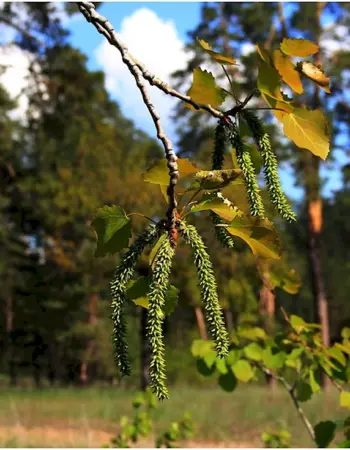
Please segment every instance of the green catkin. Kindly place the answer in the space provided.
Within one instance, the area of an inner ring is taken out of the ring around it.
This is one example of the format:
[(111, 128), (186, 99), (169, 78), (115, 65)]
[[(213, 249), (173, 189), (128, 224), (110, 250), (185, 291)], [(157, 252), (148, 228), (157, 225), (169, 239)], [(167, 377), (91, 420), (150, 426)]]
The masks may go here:
[(278, 172), (278, 164), (276, 156), (272, 150), (269, 134), (266, 132), (262, 123), (258, 117), (249, 111), (243, 111), (243, 116), (252, 132), (255, 141), (263, 158), (265, 179), (271, 201), (282, 217), (289, 221), (296, 221), (296, 216), (291, 207), (282, 189)]
[(165, 383), (166, 377), (165, 349), (163, 339), (163, 330), (165, 298), (168, 287), (172, 261), (175, 251), (172, 247), (171, 243), (169, 239), (165, 239), (159, 249), (154, 264), (154, 268), (152, 274), (152, 279), (148, 296), (149, 300), (149, 306), (147, 318), (147, 335), (150, 343), (151, 353), (152, 354), (150, 366), (150, 383), (152, 390), (160, 400), (168, 398), (169, 394)]
[(264, 217), (264, 207), (256, 177), (254, 166), (251, 158), (249, 149), (243, 141), (235, 124), (232, 124), (229, 135), (232, 144), (236, 150), (236, 155), (238, 164), (243, 173), (246, 190), (250, 206), (250, 212), (252, 216)]
[[(221, 170), (223, 166), (225, 149), (227, 141), (227, 135), (226, 126), (222, 120), (220, 120), (216, 128), (214, 138), (214, 147), (212, 155), (212, 170)], [(226, 223), (222, 218), (213, 212), (209, 213), (215, 226), (215, 232), (217, 240), (221, 243), (222, 247), (230, 248), (230, 249), (234, 248), (234, 240), (224, 227), (217, 227), (216, 225)]]
[(194, 260), (197, 270), (198, 282), (204, 307), (206, 318), (211, 336), (215, 344), (216, 350), (220, 357), (226, 357), (228, 353), (229, 342), (218, 297), (216, 281), (211, 262), (202, 239), (193, 225), (187, 225), (183, 220), (179, 224), (179, 231), (187, 244), (193, 249)]
[(128, 346), (126, 340), (126, 323), (124, 315), (123, 307), (126, 300), (126, 288), (128, 283), (133, 275), (137, 261), (146, 246), (152, 243), (158, 235), (157, 226), (151, 225), (145, 231), (138, 236), (122, 258), (120, 264), (117, 268), (111, 283), (112, 305), (113, 336), (113, 340), (115, 351), (115, 356), (116, 362), (122, 376), (131, 375), (131, 369), (128, 354)]

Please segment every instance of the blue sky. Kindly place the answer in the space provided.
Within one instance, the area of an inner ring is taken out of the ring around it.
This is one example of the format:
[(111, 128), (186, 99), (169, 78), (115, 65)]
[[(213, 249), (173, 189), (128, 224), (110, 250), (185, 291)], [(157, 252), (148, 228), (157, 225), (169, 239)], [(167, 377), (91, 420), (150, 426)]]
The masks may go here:
[[(180, 66), (185, 64), (187, 56), (183, 53), (183, 44), (188, 41), (187, 32), (195, 27), (199, 23), (201, 6), (199, 2), (104, 2), (98, 11), (109, 19), (114, 27), (122, 36), (133, 54), (148, 65), (151, 70), (162, 78), (169, 82), (171, 72)], [(88, 62), (89, 68), (93, 70), (104, 70), (106, 74), (106, 85), (113, 98), (118, 101), (124, 114), (135, 121), (136, 125), (154, 136), (154, 127), (134, 85), (134, 81), (128, 72), (124, 69), (117, 51), (109, 46), (104, 37), (95, 30), (91, 30), (92, 26), (77, 15), (68, 24), (71, 34), (70, 41), (89, 57)], [(175, 100), (166, 98), (163, 94), (152, 90), (151, 95), (163, 118), (165, 130), (172, 139), (177, 141), (169, 115), (175, 104)], [(289, 195), (295, 198), (300, 198), (302, 191), (294, 187), (294, 179), (289, 170), (281, 170), (283, 184)], [(333, 189), (340, 187), (340, 177), (339, 172), (332, 176), (331, 181), (325, 186), (325, 194), (329, 195)], [(285, 10), (286, 14), (294, 8), (293, 4), (285, 4)], [(322, 22), (327, 23), (331, 22), (330, 17), (324, 17)], [(344, 159), (340, 154), (336, 156), (344, 163)], [(327, 176), (327, 172), (325, 168), (322, 175)]]

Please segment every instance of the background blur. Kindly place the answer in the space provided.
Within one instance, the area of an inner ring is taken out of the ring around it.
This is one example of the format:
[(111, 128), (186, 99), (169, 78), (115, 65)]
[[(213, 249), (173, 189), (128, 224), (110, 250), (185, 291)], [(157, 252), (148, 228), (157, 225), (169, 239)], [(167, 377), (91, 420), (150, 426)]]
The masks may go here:
[[(134, 371), (130, 379), (120, 380), (114, 364), (111, 341), (109, 282), (119, 257), (94, 259), (95, 235), (89, 224), (98, 206), (115, 203), (128, 211), (162, 217), (166, 206), (157, 186), (144, 183), (140, 176), (163, 152), (154, 137), (154, 129), (130, 74), (124, 69), (118, 53), (85, 21), (74, 3), (0, 3), (0, 280), (0, 444), (6, 446), (98, 446), (108, 441), (122, 413), (127, 412), (134, 389), (146, 386), (148, 353), (144, 340), (145, 313), (131, 302), (128, 307), (130, 349)], [(326, 341), (335, 342), (343, 326), (350, 326), (349, 294), (350, 290), (350, 194), (349, 133), (350, 69), (349, 3), (131, 3), (101, 3), (98, 10), (111, 21), (133, 54), (153, 72), (185, 93), (190, 85), (192, 69), (197, 65), (219, 73), (196, 45), (197, 35), (218, 50), (226, 51), (239, 61), (231, 73), (236, 91), (242, 99), (255, 87), (257, 60), (254, 44), (261, 43), (272, 49), (285, 37), (303, 37), (319, 43), (321, 63), (331, 79), (331, 96), (307, 84), (302, 102), (324, 109), (330, 120), (332, 136), (331, 151), (327, 162), (321, 162), (283, 137), (272, 115), (266, 115), (281, 165), (282, 183), (298, 214), (298, 223), (287, 225), (274, 216), (282, 236), (289, 266), (297, 269), (303, 285), (295, 296), (278, 289), (275, 294), (263, 288), (250, 250), (241, 242), (233, 253), (220, 249), (204, 214), (194, 219), (211, 253), (218, 280), (220, 298), (229, 330), (245, 321), (255, 322), (272, 331), (281, 326), (280, 306), (311, 321), (322, 322)], [(171, 282), (180, 289), (179, 306), (165, 325), (169, 383), (178, 386), (159, 414), (161, 425), (187, 410), (195, 412), (204, 439), (210, 442), (227, 440), (234, 446), (259, 446), (259, 435), (266, 424), (275, 423), (277, 418), (298, 430), (298, 424), (283, 395), (264, 384), (229, 395), (217, 390), (215, 381), (199, 375), (189, 349), (193, 338), (207, 338), (195, 279), (187, 248), (179, 247)], [(151, 95), (178, 153), (207, 168), (213, 143), (215, 121), (203, 114), (193, 113), (152, 87)], [(321, 418), (324, 407), (315, 401), (307, 406), (313, 414)], [(149, 260), (145, 257), (137, 275), (147, 274)], [(144, 221), (133, 215), (134, 228), (142, 229)], [(296, 444), (311, 445), (301, 431)], [(326, 408), (335, 408), (330, 397)], [(320, 313), (320, 304), (329, 306)], [(223, 77), (220, 85), (227, 87)]]

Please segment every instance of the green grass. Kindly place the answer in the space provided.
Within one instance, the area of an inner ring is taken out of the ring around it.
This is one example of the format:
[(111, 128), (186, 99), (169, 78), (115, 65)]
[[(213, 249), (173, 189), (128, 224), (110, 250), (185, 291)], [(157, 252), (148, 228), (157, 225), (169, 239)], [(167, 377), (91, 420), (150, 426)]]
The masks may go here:
[[(156, 429), (161, 430), (167, 427), (171, 421), (181, 418), (185, 411), (189, 411), (198, 427), (196, 441), (224, 441), (238, 444), (243, 442), (247, 446), (259, 445), (261, 432), (267, 428), (276, 428), (280, 424), (284, 424), (293, 436), (292, 444), (297, 447), (308, 447), (312, 446), (304, 427), (287, 394), (278, 388), (273, 393), (265, 387), (247, 385), (241, 387), (231, 394), (226, 393), (218, 388), (196, 388), (172, 387), (170, 400), (162, 402), (154, 413)], [(131, 404), (135, 391), (118, 388), (105, 388), (61, 389), (26, 390), (22, 389), (0, 389), (0, 428), (11, 427), (12, 434), (7, 436), (0, 435), (0, 446), (16, 447), (16, 430), (26, 430), (36, 427), (58, 428), (62, 430), (62, 445), (64, 441), (65, 428), (79, 429), (86, 433), (91, 428), (113, 433), (117, 432), (120, 417), (131, 413)], [(305, 410), (312, 424), (328, 419), (338, 419), (344, 417), (347, 412), (340, 409), (337, 392), (332, 391), (327, 396), (323, 394), (316, 395), (314, 399), (304, 404)], [(46, 442), (42, 445), (55, 447), (62, 446), (55, 438), (52, 443)], [(75, 446), (85, 446), (83, 442), (77, 442)], [(29, 441), (26, 446), (31, 446)]]

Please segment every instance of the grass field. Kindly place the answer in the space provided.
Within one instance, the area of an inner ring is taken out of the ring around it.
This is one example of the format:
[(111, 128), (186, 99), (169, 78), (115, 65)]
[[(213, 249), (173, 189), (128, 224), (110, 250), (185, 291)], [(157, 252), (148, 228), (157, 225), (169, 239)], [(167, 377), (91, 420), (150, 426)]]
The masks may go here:
[[(110, 439), (118, 430), (120, 416), (131, 414), (131, 403), (135, 392), (116, 388), (58, 389), (28, 390), (2, 388), (0, 392), (0, 447), (98, 447), (109, 443)], [(154, 413), (156, 430), (161, 430), (168, 426), (172, 420), (179, 419), (186, 410), (190, 412), (197, 426), (197, 434), (186, 446), (191, 447), (212, 446), (231, 447), (262, 447), (260, 436), (263, 430), (285, 424), (293, 436), (292, 445), (298, 447), (309, 447), (313, 445), (308, 437), (298, 416), (285, 392), (277, 388), (273, 393), (264, 387), (252, 386), (243, 386), (230, 395), (219, 389), (207, 389), (176, 387), (171, 387), (171, 399), (162, 403)], [(313, 425), (321, 420), (342, 418), (346, 413), (339, 408), (337, 393), (332, 391), (327, 396), (320, 394), (305, 404), (305, 409)], [(152, 440), (141, 441), (140, 446), (154, 447)]]

